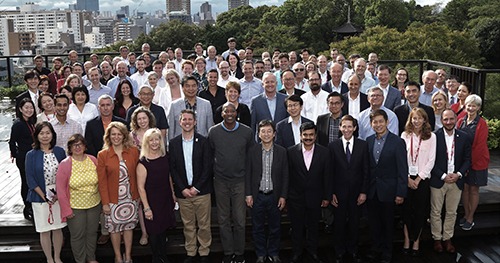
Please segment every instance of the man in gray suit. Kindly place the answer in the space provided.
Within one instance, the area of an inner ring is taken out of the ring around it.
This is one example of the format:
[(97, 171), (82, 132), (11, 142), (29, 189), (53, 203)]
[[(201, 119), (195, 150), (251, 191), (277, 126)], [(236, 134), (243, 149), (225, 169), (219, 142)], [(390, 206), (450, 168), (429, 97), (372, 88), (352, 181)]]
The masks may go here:
[(212, 110), (210, 102), (197, 96), (198, 88), (198, 82), (196, 78), (192, 76), (185, 76), (181, 82), (184, 98), (179, 98), (172, 103), (168, 117), (168, 122), (173, 124), (168, 133), (168, 138), (169, 140), (181, 134), (182, 130), (178, 121), (182, 110), (187, 109), (191, 109), (196, 113), (197, 119), (197, 123), (195, 131), (203, 136), (208, 136), (208, 131), (211, 126), (213, 126), (213, 121)]
[(276, 80), (276, 76), (271, 73), (266, 72), (264, 75), (262, 80), (265, 90), (263, 93), (253, 98), (251, 104), (251, 127), (254, 134), (258, 134), (257, 127), (258, 123), (262, 120), (267, 119), (272, 121), (274, 125), (278, 122), (289, 116), (285, 106), (285, 100), (287, 97), (285, 94), (279, 93), (276, 90), (277, 83)]

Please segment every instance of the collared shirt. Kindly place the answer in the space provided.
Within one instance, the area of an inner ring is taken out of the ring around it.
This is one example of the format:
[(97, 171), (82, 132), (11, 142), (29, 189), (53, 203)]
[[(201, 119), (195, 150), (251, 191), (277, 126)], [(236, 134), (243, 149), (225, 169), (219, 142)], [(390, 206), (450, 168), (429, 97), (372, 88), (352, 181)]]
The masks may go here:
[(262, 81), (254, 77), (251, 81), (246, 81), (244, 77), (240, 80), (241, 90), (240, 95), (239, 102), (250, 106), (252, 98), (264, 92), (264, 89), (262, 85)]
[(225, 89), (228, 82), (232, 81), (237, 82), (239, 82), (239, 80), (233, 76), (229, 75), (228, 74), (228, 78), (224, 80), (221, 75), (220, 77), (219, 75), (219, 78), (217, 84), (219, 86), (224, 88)]
[(103, 95), (107, 94), (112, 96), (113, 98), (115, 94), (112, 95), (110, 94), (111, 90), (110, 88), (104, 85), (102, 85), (99, 81), (99, 88), (97, 89), (92, 85), (91, 84), (88, 88), (89, 96), (89, 102), (97, 106), (98, 104), (98, 98)]
[(82, 134), (84, 134), (83, 130), (81, 125), (68, 117), (67, 118), (64, 124), (63, 124), (56, 118), (55, 118), (50, 121), (53, 127), (56, 134), (57, 134), (56, 141), (56, 145), (62, 148), (67, 152), (67, 143), (69, 138), (73, 135), (77, 133)]
[[(354, 71), (353, 69), (345, 68), (344, 67), (344, 71), (342, 76), (341, 79), (343, 82), (348, 83), (348, 79), (353, 73), (354, 75)], [(369, 71), (365, 71), (365, 78), (372, 78), (371, 73)]]
[(333, 81), (330, 81), (332, 92), (336, 91), (337, 92), (340, 94), (343, 94), (341, 93), (342, 81), (338, 83), (340, 84), (337, 86), (334, 85)]
[(391, 85), (387, 85), (384, 89), (380, 84), (375, 85), (380, 88), (383, 92), (384, 100), (382, 104), (383, 105), (385, 105), (385, 103), (387, 99), (388, 94), (390, 86)]
[(344, 136), (341, 137), (343, 145), (344, 153), (346, 153), (347, 142), (349, 142), (349, 146), (348, 144), (349, 150), (352, 155), (354, 141), (354, 137), (352, 136), (350, 140), (346, 140)]
[(352, 116), (356, 119), (358, 119), (360, 112), (361, 107), (360, 104), (360, 94), (354, 99), (351, 98), (350, 94), (347, 95), (348, 99), (348, 114)]
[(327, 102), (327, 98), (329, 93), (321, 89), (317, 95), (313, 95), (312, 91), (307, 92), (301, 96), (303, 102), (303, 107), (301, 115), (315, 122), (316, 124), (317, 117), (320, 115), (325, 114), (329, 112)]
[(35, 109), (36, 113), (34, 114), (39, 114), (41, 111), (42, 110), (38, 108), (38, 101), (39, 95), (38, 91), (35, 93), (28, 89), (29, 94), (31, 99), (33, 102), (35, 106)]
[[(369, 116), (372, 111), (372, 107), (366, 109), (359, 114), (358, 122), (359, 134), (359, 139), (365, 140), (371, 135), (375, 134), (375, 132), (371, 126), (370, 120)], [(388, 125), (387, 129), (392, 133), (399, 135), (399, 123), (397, 117), (394, 112), (387, 108), (383, 106), (379, 108), (385, 111), (388, 116)]]
[(309, 170), (312, 161), (314, 149), (315, 145), (314, 144), (310, 150), (306, 150), (304, 147), (304, 145), (302, 145), (302, 151), (304, 162), (306, 166), (307, 170)]
[(182, 59), (179, 61), (176, 59), (172, 59), (174, 60), (170, 60), (175, 64), (175, 69), (179, 74), (181, 78), (183, 77), (182, 68), (181, 70), (182, 63), (186, 60)]
[(140, 85), (141, 85), (147, 82), (148, 80), (149, 73), (148, 72), (144, 70), (142, 75), (139, 71), (138, 73), (138, 71), (131, 75), (130, 78), (134, 80)]
[(272, 120), (274, 120), (274, 119), (276, 108), (277, 94), (275, 93), (273, 97), (270, 97), (266, 95), (265, 94), (267, 103), (271, 116)]
[[(454, 157), (455, 155), (451, 153), (454, 153), (454, 149), (455, 132), (455, 128), (450, 136), (444, 129), (443, 133), (444, 132), (445, 141), (447, 149), (447, 158), (448, 164), (452, 164), (454, 168)], [(447, 171), (442, 175), (441, 180), (444, 180), (447, 175)]]
[(376, 162), (377, 163), (378, 163), (381, 153), (383, 149), (389, 132), (387, 130), (386, 133), (381, 137), (379, 139), (377, 135), (375, 135), (375, 139), (373, 149), (373, 156)]
[(321, 79), (321, 84), (323, 84), (327, 82), (328, 80), (328, 74), (326, 69), (324, 73), (322, 73), (319, 71), (318, 71), (320, 75)]
[(448, 91), (449, 104), (452, 105), (458, 102), (458, 93), (455, 93), (455, 95), (451, 95)]
[(361, 81), (360, 92), (366, 94), (367, 94), (368, 90), (376, 85), (375, 81), (370, 77), (366, 77)]
[(194, 135), (191, 139), (187, 139), (182, 136), (182, 145), (184, 161), (188, 185), (192, 186), (193, 174), (193, 170), (192, 159), (193, 153)]
[(430, 93), (426, 92), (425, 89), (424, 85), (422, 85), (421, 88), (421, 94), (419, 100), (419, 102), (423, 104), (428, 106), (432, 106), (432, 95), (440, 90), (435, 87), (433, 89)]
[(337, 117), (339, 118), (334, 118), (331, 114), (330, 116), (329, 121), (329, 143), (338, 138), (339, 136), (339, 132), (340, 120), (342, 116)]
[(296, 81), (295, 88), (298, 89), (299, 89), (307, 92), (311, 90), (310, 89), (309, 84), (307, 79), (303, 78), (301, 82), (297, 83)]
[(296, 144), (300, 143), (300, 127), (302, 123), (301, 120), (301, 118), (299, 118), (299, 120), (297, 124), (293, 122), (293, 119), (290, 115), (288, 118), (288, 123), (292, 124), (291, 125), (293, 135), (294, 139), (294, 143)]
[(216, 60), (215, 58), (211, 60), (210, 59), (208, 56), (205, 60), (206, 62), (206, 72), (210, 71), (212, 69), (217, 69), (218, 71)]
[(273, 191), (273, 186), (271, 172), (272, 174), (272, 170), (273, 156), (274, 145), (268, 150), (266, 150), (263, 146), (262, 149), (262, 176), (260, 184), (259, 191), (266, 193)]

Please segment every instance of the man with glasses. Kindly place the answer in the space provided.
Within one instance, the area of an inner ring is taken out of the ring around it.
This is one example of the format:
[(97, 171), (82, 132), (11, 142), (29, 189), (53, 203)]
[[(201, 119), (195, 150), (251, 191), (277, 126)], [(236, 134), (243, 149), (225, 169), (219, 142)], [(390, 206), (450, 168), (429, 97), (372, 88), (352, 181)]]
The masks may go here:
[(225, 88), (227, 83), (231, 81), (233, 81), (238, 82), (239, 80), (233, 76), (232, 77), (229, 73), (229, 65), (227, 61), (221, 61), (219, 65), (219, 73), (220, 73), (217, 85), (222, 87)]
[(279, 92), (288, 96), (290, 96), (294, 94), (301, 95), (305, 93), (305, 91), (298, 89), (295, 88), (295, 74), (292, 70), (286, 69), (288, 70), (282, 71), (281, 77), (283, 84), (284, 88), (279, 91)]
[(155, 117), (156, 121), (156, 126), (161, 132), (163, 137), (165, 138), (167, 131), (169, 127), (165, 113), (165, 111), (162, 107), (152, 103), (154, 92), (153, 88), (148, 85), (142, 85), (139, 91), (138, 95), (140, 102), (138, 105), (133, 106), (127, 111), (126, 120), (129, 126), (130, 124), (132, 115), (134, 111), (138, 108), (142, 106), (148, 109), (152, 112)]
[(293, 65), (292, 69), (295, 74), (295, 88), (306, 92), (310, 90), (308, 81), (305, 77), (305, 65), (299, 62), (298, 62)]
[(370, 104), (370, 107), (366, 109), (359, 114), (359, 139), (365, 140), (372, 135), (376, 133), (371, 126), (370, 117), (371, 112), (379, 109), (384, 110), (388, 117), (388, 122), (387, 127), (390, 132), (397, 135), (399, 130), (398, 126), (399, 124), (397, 117), (395, 113), (384, 106), (383, 105), (384, 97), (383, 92), (380, 87), (374, 87), (368, 90), (368, 100)]

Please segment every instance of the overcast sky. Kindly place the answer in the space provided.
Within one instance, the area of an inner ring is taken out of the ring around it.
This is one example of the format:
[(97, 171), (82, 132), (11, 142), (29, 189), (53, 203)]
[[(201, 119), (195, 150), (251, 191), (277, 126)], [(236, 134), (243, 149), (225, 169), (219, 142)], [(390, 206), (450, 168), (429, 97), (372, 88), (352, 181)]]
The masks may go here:
[[(137, 8), (141, 11), (146, 11), (165, 10), (166, 8), (165, 0), (143, 0), (139, 7), (140, 0), (120, 0), (117, 4), (117, 0), (99, 0), (100, 4), (100, 10), (105, 11), (115, 11), (120, 8), (117, 6), (124, 6), (129, 5), (130, 11), (131, 12)], [(208, 1), (212, 6), (212, 12), (219, 13), (227, 11), (227, 0), (191, 0), (191, 4), (192, 14), (199, 12), (199, 8), (201, 4)], [(76, 3), (76, 0), (72, 1), (56, 0), (29, 0), (30, 2), (34, 2), (46, 9), (57, 8), (66, 9), (70, 3)], [(0, 0), (0, 11), (22, 5), (28, 0)], [(250, 0), (250, 5), (254, 6), (265, 5), (281, 5), (285, 0)], [(426, 5), (437, 3), (446, 3), (451, 0), (416, 0), (417, 4)]]

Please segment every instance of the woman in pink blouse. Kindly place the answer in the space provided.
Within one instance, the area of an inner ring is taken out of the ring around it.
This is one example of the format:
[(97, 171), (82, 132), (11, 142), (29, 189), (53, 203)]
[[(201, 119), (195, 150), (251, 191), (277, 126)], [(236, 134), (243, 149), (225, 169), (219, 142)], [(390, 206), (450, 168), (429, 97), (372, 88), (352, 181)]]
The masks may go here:
[[(403, 205), (404, 238), (403, 253), (415, 256), (419, 256), (419, 243), (422, 230), (425, 221), (428, 217), (428, 209), (430, 194), (430, 186), (429, 184), (430, 174), (435, 162), (436, 146), (436, 137), (431, 128), (427, 114), (422, 108), (413, 108), (409, 115), (404, 131), (401, 136), (406, 144), (408, 165), (409, 169), (408, 174), (408, 193)], [(410, 251), (410, 242), (414, 243)]]

